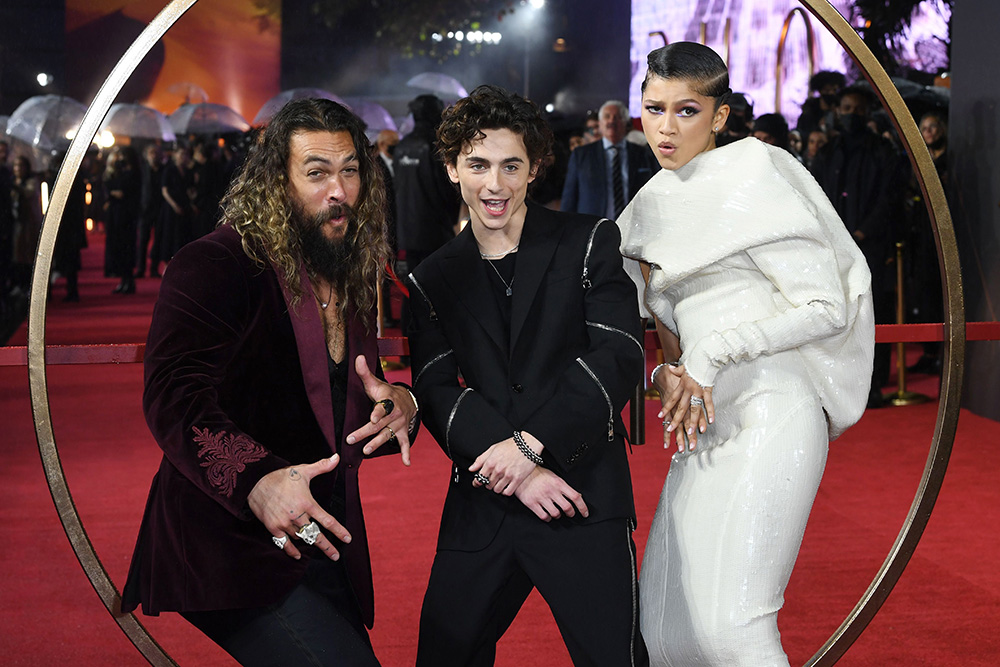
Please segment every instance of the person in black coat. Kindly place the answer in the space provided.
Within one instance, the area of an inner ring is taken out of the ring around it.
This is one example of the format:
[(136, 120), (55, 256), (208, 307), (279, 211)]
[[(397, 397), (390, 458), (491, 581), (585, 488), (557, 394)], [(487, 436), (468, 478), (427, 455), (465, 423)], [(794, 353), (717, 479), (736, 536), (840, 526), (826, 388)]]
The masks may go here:
[(121, 282), (114, 288), (113, 293), (130, 294), (135, 292), (134, 274), (138, 221), (140, 209), (140, 193), (141, 183), (138, 163), (134, 149), (127, 147), (115, 147), (109, 157), (104, 176), (104, 187), (107, 195), (106, 208), (106, 224), (107, 234), (105, 256), (105, 275), (119, 277)]
[[(900, 203), (896, 195), (903, 189), (897, 178), (903, 171), (891, 144), (871, 130), (868, 125), (872, 100), (870, 93), (863, 88), (852, 87), (844, 90), (837, 108), (837, 133), (815, 158), (810, 169), (829, 198), (863, 253), (871, 269), (873, 301), (876, 323), (894, 323), (894, 267), (889, 263), (894, 253), (892, 245), (895, 237), (893, 221), (900, 210)], [(888, 382), (891, 350), (889, 344), (877, 344), (869, 408), (882, 406), (881, 388)]]
[(631, 538), (635, 516), (621, 410), (644, 373), (635, 286), (623, 270), (617, 225), (597, 217), (557, 212), (525, 201), (553, 138), (533, 103), (493, 86), (481, 86), (446, 112), (437, 138), (450, 175), (470, 210), (470, 222), (457, 237), (425, 260), (409, 277), (414, 324), (409, 330), (414, 384), (425, 424), (453, 463), (433, 567), (422, 607), (416, 665), (424, 667), (494, 664), (495, 646), (532, 589), (537, 588), (553, 612), (574, 663), (600, 666), (649, 665), (637, 624), (635, 548)]

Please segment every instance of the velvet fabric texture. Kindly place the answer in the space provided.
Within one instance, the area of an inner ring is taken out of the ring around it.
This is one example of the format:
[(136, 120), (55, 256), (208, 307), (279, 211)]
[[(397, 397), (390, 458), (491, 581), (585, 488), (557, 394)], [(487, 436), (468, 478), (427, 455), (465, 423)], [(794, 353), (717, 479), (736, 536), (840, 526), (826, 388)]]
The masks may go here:
[[(275, 546), (267, 529), (250, 511), (246, 500), (259, 478), (288, 465), (310, 463), (339, 452), (338, 468), (311, 481), (312, 496), (346, 526), (353, 542), (338, 546), (366, 625), (371, 627), (374, 618), (371, 568), (358, 485), (358, 470), (363, 458), (361, 446), (334, 442), (334, 423), (323, 326), (303, 266), (299, 276), (305, 296), (293, 309), (289, 292), (271, 266), (260, 268), (244, 253), (239, 235), (230, 226), (224, 226), (183, 248), (171, 262), (162, 283), (146, 346), (143, 406), (148, 424), (164, 455), (151, 488), (122, 601), (123, 612), (142, 604), (145, 614), (250, 607), (271, 604), (288, 592), (303, 577), (309, 558), (325, 557), (316, 548), (297, 543), (305, 557), (297, 562)], [(371, 369), (381, 378), (374, 317), (348, 313), (347, 329), (348, 389), (344, 435), (368, 421), (372, 408), (352, 360), (363, 353)], [(344, 476), (345, 507), (333, 506), (336, 477)], [(377, 454), (391, 453), (385, 446)]]

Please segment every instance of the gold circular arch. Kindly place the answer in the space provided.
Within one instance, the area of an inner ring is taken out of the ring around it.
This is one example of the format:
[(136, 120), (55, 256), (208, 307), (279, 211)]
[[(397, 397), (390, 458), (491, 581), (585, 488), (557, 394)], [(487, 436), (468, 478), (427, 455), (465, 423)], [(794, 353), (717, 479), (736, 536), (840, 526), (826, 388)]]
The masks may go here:
[(809, 60), (809, 74), (810, 78), (814, 75), (817, 56), (817, 46), (811, 22), (808, 15), (802, 8), (796, 7), (788, 13), (783, 23), (776, 53), (775, 76), (775, 113), (781, 113), (784, 57), (787, 37), (791, 23), (796, 15), (801, 15), (806, 31), (808, 56)]
[[(828, 28), (859, 65), (888, 111), (905, 145), (930, 211), (942, 272), (945, 301), (944, 335), (946, 355), (942, 379), (942, 392), (932, 444), (920, 484), (903, 525), (882, 566), (860, 600), (829, 639), (807, 663), (807, 667), (828, 667), (836, 663), (867, 626), (888, 596), (911, 557), (926, 526), (943, 481), (958, 422), (965, 355), (965, 314), (956, 239), (943, 188), (916, 124), (884, 69), (843, 17), (827, 0), (801, 0), (802, 4)], [(45, 359), (45, 325), (48, 281), (56, 237), (70, 189), (87, 150), (111, 104), (146, 53), (197, 0), (172, 0), (126, 51), (101, 88), (87, 112), (60, 169), (44, 221), (33, 271), (28, 323), (28, 362), (30, 394), (37, 441), (47, 481), (59, 517), (77, 558), (106, 608), (143, 656), (155, 667), (178, 667), (134, 615), (120, 612), (120, 595), (91, 544), (77, 512), (65, 478), (52, 430)]]

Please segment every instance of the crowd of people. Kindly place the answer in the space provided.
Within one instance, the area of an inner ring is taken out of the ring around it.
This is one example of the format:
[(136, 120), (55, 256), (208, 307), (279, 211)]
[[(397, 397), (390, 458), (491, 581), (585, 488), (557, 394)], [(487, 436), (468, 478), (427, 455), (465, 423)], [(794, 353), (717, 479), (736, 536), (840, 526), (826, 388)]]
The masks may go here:
[[(153, 142), (143, 146), (118, 145), (106, 150), (88, 152), (69, 194), (55, 248), (50, 286), (64, 286), (62, 301), (79, 302), (80, 253), (87, 245), (87, 219), (93, 228), (105, 234), (104, 276), (117, 278), (114, 294), (134, 294), (136, 277), (159, 277), (163, 267), (182, 245), (212, 230), (219, 220), (219, 202), (235, 170), (241, 153), (227, 145), (221, 150), (216, 144), (196, 140), (169, 148)], [(43, 192), (51, 193), (65, 153), (57, 153), (45, 164), (35, 165), (27, 154), (17, 154), (8, 167), (9, 143), (0, 141), (0, 304), (5, 322), (23, 311), (30, 285), (31, 269), (41, 230), (44, 200)]]
[[(122, 598), (122, 611), (177, 612), (243, 664), (379, 665), (367, 633), (374, 620), (374, 585), (357, 472), (367, 457), (388, 454), (410, 464), (410, 446), (422, 423), (452, 462), (437, 548), (419, 619), (417, 666), (493, 665), (498, 642), (533, 588), (548, 602), (575, 665), (708, 665), (787, 666), (776, 621), (825, 464), (828, 445), (880, 401), (889, 359), (874, 343), (874, 323), (890, 319), (895, 241), (910, 247), (913, 317), (936, 318), (930, 229), (891, 128), (878, 122), (870, 90), (820, 72), (795, 130), (777, 112), (754, 117), (752, 100), (731, 90), (725, 62), (704, 45), (680, 41), (650, 53), (642, 93), (641, 144), (630, 138), (627, 106), (610, 99), (580, 127), (555, 131), (532, 102), (495, 86), (483, 85), (448, 108), (431, 94), (410, 102), (416, 128), (404, 138), (386, 130), (370, 143), (362, 120), (333, 100), (292, 100), (250, 142), (244, 166), (220, 159), (211, 145), (177, 146), (166, 159), (161, 146), (115, 148), (80, 175), (107, 235), (105, 274), (120, 279), (115, 293), (132, 294), (137, 276), (163, 276), (146, 348), (143, 410), (164, 457), (152, 485)], [(676, 446), (638, 576), (634, 505), (621, 410), (644, 376), (643, 317), (655, 328), (664, 359), (648, 379), (660, 394), (663, 444)], [(410, 297), (401, 316), (410, 345), (412, 385), (386, 383), (378, 353), (378, 292), (394, 262)], [(27, 248), (37, 241), (37, 178), (19, 157), (3, 189), (10, 197), (8, 280), (23, 290)], [(919, 122), (943, 179), (947, 121), (931, 112)], [(920, 363), (934, 371), (935, 348), (929, 347)]]

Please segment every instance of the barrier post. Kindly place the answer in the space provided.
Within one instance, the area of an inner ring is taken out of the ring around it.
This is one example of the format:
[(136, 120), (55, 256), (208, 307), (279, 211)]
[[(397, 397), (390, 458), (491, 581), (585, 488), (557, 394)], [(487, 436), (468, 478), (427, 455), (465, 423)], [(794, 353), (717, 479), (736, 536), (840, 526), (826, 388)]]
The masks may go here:
[[(912, 405), (926, 402), (930, 400), (928, 396), (914, 392), (906, 391), (906, 372), (905, 343), (901, 341), (896, 343), (897, 391), (884, 396), (887, 403), (893, 406), (899, 406)], [(905, 324), (905, 307), (903, 253), (904, 242), (896, 242), (896, 324)]]

